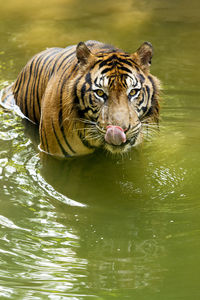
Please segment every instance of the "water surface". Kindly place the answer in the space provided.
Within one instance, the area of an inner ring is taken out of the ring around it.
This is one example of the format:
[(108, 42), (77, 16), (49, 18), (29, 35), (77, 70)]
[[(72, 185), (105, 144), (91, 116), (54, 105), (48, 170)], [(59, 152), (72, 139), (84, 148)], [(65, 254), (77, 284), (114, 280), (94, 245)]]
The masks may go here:
[(199, 69), (200, 31), (199, 2), (182, 0), (121, 1), (107, 0), (98, 1), (62, 0), (35, 1), (14, 0), (1, 3), (0, 35), (0, 84), (1, 88), (14, 80), (20, 70), (31, 56), (47, 47), (57, 46), (62, 47), (90, 39), (94, 39), (113, 44), (127, 51), (135, 51), (143, 41), (151, 41), (155, 50), (152, 67), (152, 73), (159, 77), (163, 83), (163, 89), (160, 132), (138, 149), (134, 149), (123, 159), (113, 159), (100, 153), (63, 162), (50, 158), (40, 158), (33, 136), (35, 128), (28, 126), (12, 113), (0, 111), (0, 285), (0, 299), (107, 299), (135, 299), (140, 300), (199, 299), (200, 245), (200, 191), (199, 182), (200, 124)]

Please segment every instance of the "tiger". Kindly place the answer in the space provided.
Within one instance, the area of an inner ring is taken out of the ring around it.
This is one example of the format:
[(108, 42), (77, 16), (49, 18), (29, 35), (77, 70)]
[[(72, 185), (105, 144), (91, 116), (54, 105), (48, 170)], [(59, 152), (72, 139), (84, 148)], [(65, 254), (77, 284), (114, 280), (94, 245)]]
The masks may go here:
[(153, 48), (150, 42), (144, 42), (136, 51), (131, 54), (111, 45), (91, 40), (63, 48), (48, 48), (33, 57), (25, 66), (19, 74), (15, 82), (1, 91), (1, 104), (4, 108), (13, 109), (24, 118), (38, 125), (40, 141), (38, 147), (40, 151), (58, 158), (65, 158), (93, 153), (97, 149), (106, 150), (107, 153), (124, 155), (132, 148), (142, 143), (147, 127), (159, 124), (160, 104), (160, 80), (149, 72), (153, 53)]

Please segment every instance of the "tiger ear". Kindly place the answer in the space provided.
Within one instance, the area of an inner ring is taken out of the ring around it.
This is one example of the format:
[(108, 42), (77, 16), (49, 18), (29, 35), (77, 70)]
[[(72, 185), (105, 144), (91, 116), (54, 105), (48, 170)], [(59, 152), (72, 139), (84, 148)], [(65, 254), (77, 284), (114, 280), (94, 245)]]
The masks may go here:
[(77, 45), (76, 50), (76, 54), (78, 61), (81, 65), (83, 65), (87, 64), (89, 60), (93, 55), (89, 49), (85, 44), (84, 42), (81, 42)]
[(151, 43), (149, 42), (144, 42), (133, 55), (137, 62), (140, 66), (144, 72), (148, 72), (150, 68), (152, 56), (153, 56), (153, 48)]

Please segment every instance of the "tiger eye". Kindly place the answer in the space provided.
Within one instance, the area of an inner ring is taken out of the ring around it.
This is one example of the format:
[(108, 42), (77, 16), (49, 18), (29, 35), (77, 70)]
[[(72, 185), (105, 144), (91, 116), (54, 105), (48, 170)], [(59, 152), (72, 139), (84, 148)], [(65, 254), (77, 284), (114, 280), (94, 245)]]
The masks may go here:
[(132, 89), (129, 94), (130, 96), (134, 96), (137, 92), (136, 90)]
[(103, 90), (99, 89), (96, 91), (96, 93), (99, 97), (103, 97), (104, 94)]

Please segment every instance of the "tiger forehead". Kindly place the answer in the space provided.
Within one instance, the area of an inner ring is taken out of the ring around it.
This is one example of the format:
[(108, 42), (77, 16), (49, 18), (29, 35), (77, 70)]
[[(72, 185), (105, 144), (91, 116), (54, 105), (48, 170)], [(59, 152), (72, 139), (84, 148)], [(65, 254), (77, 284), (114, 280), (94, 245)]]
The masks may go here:
[(140, 72), (139, 67), (129, 54), (117, 52), (111, 53), (100, 53), (96, 56), (99, 58), (95, 65), (96, 76), (95, 83), (98, 87), (103, 87), (122, 86), (127, 87), (134, 86), (137, 84)]
[(135, 61), (129, 55), (118, 53), (111, 54), (106, 56), (104, 56), (96, 62), (97, 65), (99, 69), (103, 73), (105, 73), (110, 72), (112, 75), (128, 73), (132, 72), (133, 69), (135, 69), (139, 71), (139, 69)]
[(131, 75), (133, 76), (110, 76), (102, 75), (102, 74), (96, 78), (94, 82), (97, 87), (102, 88), (100, 87), (110, 88), (110, 87), (119, 85), (128, 88), (132, 86), (136, 86), (138, 82), (138, 80), (135, 76)]
[(113, 64), (126, 63), (132, 66), (134, 65), (138, 65), (136, 63), (129, 54), (121, 52), (112, 52), (110, 53), (99, 53), (96, 55), (98, 59), (97, 63), (99, 63), (99, 66), (100, 68), (106, 64), (110, 64), (109, 65)]

